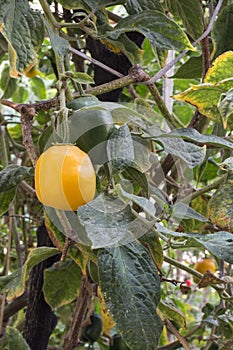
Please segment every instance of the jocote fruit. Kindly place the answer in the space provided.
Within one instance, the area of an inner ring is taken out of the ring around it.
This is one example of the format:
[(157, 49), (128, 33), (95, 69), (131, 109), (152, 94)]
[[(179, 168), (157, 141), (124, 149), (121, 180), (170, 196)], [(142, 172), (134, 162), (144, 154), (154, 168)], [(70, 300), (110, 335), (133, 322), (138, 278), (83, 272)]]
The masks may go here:
[(69, 144), (57, 144), (49, 148), (43, 153), (40, 156), (37, 162), (35, 170), (35, 188), (38, 199), (43, 205), (63, 210), (75, 210), (94, 199), (96, 187), (96, 175), (91, 161), (88, 155), (76, 146)]

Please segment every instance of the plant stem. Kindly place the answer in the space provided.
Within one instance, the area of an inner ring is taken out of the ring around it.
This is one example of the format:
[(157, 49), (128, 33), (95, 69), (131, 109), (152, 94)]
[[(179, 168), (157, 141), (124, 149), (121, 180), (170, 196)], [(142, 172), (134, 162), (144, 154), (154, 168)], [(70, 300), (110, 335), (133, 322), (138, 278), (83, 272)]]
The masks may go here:
[(171, 332), (172, 333), (175, 335), (178, 340), (179, 340), (180, 344), (182, 344), (185, 350), (191, 350), (191, 349), (188, 344), (187, 342), (181, 335), (178, 331), (168, 319), (166, 318), (164, 321), (164, 323)]
[(225, 174), (217, 180), (211, 184), (204, 187), (198, 190), (192, 194), (191, 199), (192, 200), (205, 193), (213, 189), (215, 189), (219, 187), (220, 185), (224, 183), (228, 176), (228, 174)]
[[(175, 64), (179, 62), (181, 58), (185, 56), (187, 54), (188, 50), (185, 50), (181, 53), (174, 59), (165, 66), (158, 72), (149, 80), (146, 82), (144, 83), (147, 84), (152, 84), (159, 79), (169, 71)], [(212, 17), (207, 28), (199, 38), (195, 41), (194, 41), (192, 45), (195, 46), (200, 42), (206, 37), (208, 36), (212, 29), (214, 24), (214, 22), (219, 12), (223, 2), (223, 0), (219, 0), (217, 5), (215, 9)]]
[(73, 318), (69, 329), (65, 337), (64, 348), (64, 350), (71, 350), (76, 346), (78, 345), (82, 324), (85, 318), (86, 313), (91, 299), (91, 285), (89, 281), (87, 276), (83, 276), (79, 292), (79, 295), (77, 300)]
[(203, 276), (204, 275), (199, 272), (190, 267), (183, 264), (176, 260), (165, 255), (164, 256), (164, 261), (174, 266), (183, 270), (200, 279), (203, 277)]
[(77, 55), (85, 60), (89, 61), (94, 64), (98, 66), (104, 70), (107, 71), (112, 74), (120, 78), (125, 76), (121, 73), (108, 66), (107, 66), (99, 61), (89, 56), (88, 56), (84, 53), (72, 47), (69, 48), (70, 52)]

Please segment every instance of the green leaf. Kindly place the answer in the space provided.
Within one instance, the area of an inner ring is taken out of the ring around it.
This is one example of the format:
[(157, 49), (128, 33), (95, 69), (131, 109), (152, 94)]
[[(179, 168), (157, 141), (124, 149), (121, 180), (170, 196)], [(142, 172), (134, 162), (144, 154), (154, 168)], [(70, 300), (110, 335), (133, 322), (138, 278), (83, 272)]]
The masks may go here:
[(131, 134), (127, 125), (124, 125), (119, 128), (111, 134), (107, 144), (107, 150), (108, 158), (113, 169), (113, 172), (118, 172), (131, 165), (135, 158), (133, 141), (131, 135)]
[(63, 262), (59, 262), (44, 271), (44, 281), (43, 290), (46, 302), (49, 304), (52, 309), (58, 308), (71, 302), (77, 297), (80, 285), (81, 279), (81, 271), (79, 267), (71, 258)]
[(116, 39), (110, 37), (109, 32), (111, 32), (115, 30), (110, 26), (105, 24), (101, 26), (98, 26), (98, 34), (97, 38), (99, 38), (103, 44), (105, 44), (109, 50), (117, 54), (123, 53), (129, 60), (132, 64), (136, 64), (136, 63), (140, 62), (141, 58), (142, 52), (139, 48), (127, 35), (123, 34), (119, 35)]
[(23, 283), (25, 283), (29, 277), (31, 269), (36, 265), (50, 257), (51, 257), (61, 252), (56, 248), (44, 247), (40, 247), (32, 249), (28, 255), (27, 259), (23, 266), (22, 275), (22, 279)]
[(1, 293), (6, 293), (7, 295), (7, 300), (11, 300), (16, 298), (23, 294), (25, 287), (23, 282), (22, 281), (22, 268), (19, 268), (11, 274), (7, 276), (4, 276), (0, 277), (0, 289)]
[(209, 221), (206, 217), (202, 215), (192, 208), (187, 205), (187, 204), (180, 202), (175, 204), (173, 210), (174, 210), (173, 215), (174, 217), (184, 219), (192, 219), (197, 220), (203, 222), (207, 222)]
[(61, 37), (56, 33), (55, 33), (47, 22), (45, 22), (46, 28), (48, 32), (49, 35), (52, 48), (57, 55), (61, 57), (65, 57), (68, 54), (69, 50), (69, 42), (65, 39)]
[(233, 150), (233, 143), (230, 141), (218, 136), (205, 134), (200, 134), (196, 129), (192, 128), (182, 128), (173, 130), (168, 134), (163, 134), (163, 137), (169, 136), (170, 137), (174, 136), (176, 139), (176, 137), (180, 137), (186, 140), (194, 142), (200, 144), (204, 144), (218, 146), (216, 147), (223, 148)]
[(231, 5), (225, 7), (220, 13), (217, 18), (214, 24), (214, 26), (212, 32), (211, 32), (214, 44), (214, 56), (215, 58), (222, 54), (224, 52), (229, 50), (233, 50), (233, 46), (232, 37), (231, 33), (233, 32), (233, 4), (229, 4)]
[(164, 259), (163, 248), (159, 238), (158, 237), (154, 231), (150, 231), (144, 235), (139, 240), (147, 249), (147, 251), (149, 246), (150, 252), (150, 253), (153, 257), (153, 259), (156, 263), (156, 265), (160, 268), (162, 268), (163, 261)]
[(123, 190), (123, 188), (119, 185), (121, 184), (117, 184), (116, 187), (117, 192), (123, 199), (128, 201), (129, 202), (131, 201), (138, 205), (139, 207), (143, 209), (144, 212), (152, 217), (154, 217), (156, 213), (156, 211), (155, 207), (153, 203), (147, 199), (143, 197), (138, 196), (131, 193), (129, 193)]
[(231, 264), (233, 263), (233, 257), (232, 253), (233, 245), (233, 234), (229, 232), (224, 231), (220, 231), (216, 233), (205, 234), (187, 233), (176, 232), (166, 228), (160, 224), (156, 224), (156, 229), (163, 234), (179, 238), (183, 237), (182, 238), (186, 239), (185, 248), (187, 249), (191, 247), (196, 248), (200, 248), (207, 249), (210, 253), (214, 255), (218, 258), (223, 260)]
[(127, 12), (131, 15), (135, 15), (133, 14), (139, 13), (146, 10), (156, 10), (162, 12), (163, 12), (163, 8), (159, 0), (127, 0), (125, 5)]
[(220, 100), (218, 104), (218, 109), (221, 115), (222, 123), (225, 128), (227, 127), (228, 122), (229, 118), (233, 115), (233, 89), (230, 89), (228, 92), (221, 95)]
[(113, 39), (117, 39), (121, 34), (126, 32), (135, 31), (139, 32), (149, 39), (152, 45), (158, 48), (165, 49), (169, 49), (182, 50), (186, 49), (190, 50), (194, 50), (193, 46), (192, 46), (187, 37), (179, 26), (172, 20), (159, 11), (144, 11), (140, 13), (135, 15), (129, 16), (119, 21), (114, 30), (106, 33), (109, 37)]
[(170, 320), (171, 321), (173, 321), (178, 329), (181, 328), (186, 328), (186, 322), (184, 314), (174, 305), (170, 303), (168, 303), (164, 301), (160, 301), (159, 305), (158, 306), (159, 311), (162, 313), (162, 318), (166, 318)]
[(1, 192), (0, 193), (0, 216), (2, 216), (6, 211), (7, 213), (10, 204), (14, 198), (16, 191), (16, 189), (14, 188), (7, 191)]
[(30, 80), (30, 84), (33, 92), (34, 92), (35, 96), (37, 96), (39, 100), (42, 100), (47, 98), (47, 90), (44, 81), (39, 77), (35, 77)]
[(59, 253), (60, 252), (57, 248), (43, 247), (38, 247), (40, 248), (35, 248), (31, 250), (23, 267), (17, 270), (10, 275), (6, 276), (0, 277), (0, 287), (2, 293), (8, 293), (7, 297), (9, 300), (19, 296), (24, 292), (26, 282), (29, 278), (30, 272), (33, 267), (41, 262), (46, 259)]
[(4, 92), (2, 96), (1, 95), (1, 99), (7, 99), (11, 97), (15, 92), (15, 91), (17, 88), (17, 80), (11, 77), (10, 78), (10, 73), (9, 66), (6, 66), (1, 73), (1, 79), (0, 84), (1, 88)]
[(203, 162), (205, 158), (206, 148), (205, 146), (201, 147), (193, 144), (189, 142), (185, 142), (182, 140), (178, 138), (160, 137), (160, 136), (154, 139), (154, 140), (161, 143), (163, 145), (165, 152), (181, 159), (186, 163), (189, 168), (193, 168)]
[(58, 143), (62, 143), (62, 139), (53, 127), (52, 124), (45, 129), (44, 130), (40, 136), (38, 142), (38, 146), (40, 154), (42, 153), (47, 149), (53, 145), (51, 144)]
[(128, 167), (123, 171), (122, 175), (125, 176), (123, 177), (130, 181), (134, 188), (134, 192), (136, 193), (141, 190), (142, 190), (142, 194), (146, 197), (148, 197), (148, 183), (146, 175), (138, 170), (132, 167)]
[(202, 18), (202, 10), (201, 5), (199, 0), (166, 0), (166, 3), (170, 12), (175, 15), (180, 17), (182, 20), (185, 27), (187, 31), (192, 37), (193, 39), (197, 39), (203, 32), (204, 30)]
[(84, 206), (80, 207), (77, 212), (79, 221), (85, 229), (87, 235), (91, 241), (93, 249), (102, 247), (112, 245), (124, 240), (128, 240), (131, 235), (130, 230), (133, 219), (132, 213), (129, 205), (127, 205), (119, 199), (114, 197), (110, 197), (103, 195), (99, 195), (96, 199), (89, 204)]
[(7, 326), (6, 331), (7, 338), (8, 342), (8, 346), (7, 349), (10, 350), (16, 350), (14, 349), (21, 350), (30, 350), (30, 348), (28, 344), (26, 342), (22, 335), (18, 329), (13, 327)]
[(119, 4), (123, 4), (125, 2), (122, 0), (100, 0), (102, 1), (96, 0), (78, 0), (80, 1), (74, 0), (58, 0), (57, 2), (61, 4), (64, 8), (69, 9), (79, 9), (90, 10), (94, 11), (96, 9), (107, 6), (111, 6)]
[(98, 254), (98, 265), (101, 291), (103, 294), (106, 305), (116, 324), (117, 329), (130, 349), (139, 350), (152, 350), (156, 349), (163, 326), (162, 322), (156, 313), (156, 309), (160, 299), (160, 281), (155, 266), (146, 249), (140, 244), (133, 242), (127, 245), (114, 247), (100, 250)]
[(33, 168), (26, 167), (24, 166), (20, 166), (12, 164), (3, 169), (0, 173), (0, 192), (4, 192), (9, 190), (13, 188), (18, 185), (21, 181), (29, 178), (33, 178), (34, 174), (34, 172)]
[(79, 72), (72, 73), (72, 77), (71, 75), (72, 80), (73, 80), (81, 84), (93, 84), (94, 82), (93, 78), (89, 75), (86, 73), (80, 72)]
[[(216, 122), (222, 122), (221, 118), (220, 113), (218, 109), (218, 105), (221, 95), (225, 93), (229, 90), (233, 88), (233, 52), (229, 51), (224, 53), (215, 60), (211, 68), (209, 68), (204, 80), (204, 84), (196, 85), (191, 85), (191, 87), (185, 91), (177, 95), (173, 96), (173, 98), (187, 102), (197, 107), (200, 112), (208, 118)], [(208, 96), (208, 99), (205, 97)]]
[(31, 9), (27, 0), (8, 0), (10, 1), (0, 0), (0, 6), (1, 10), (0, 15), (0, 31), (8, 43), (8, 49), (10, 65), (10, 74), (12, 77), (16, 77), (28, 70), (35, 65), (37, 58), (37, 52), (43, 43), (44, 35), (44, 26), (42, 16), (39, 11), (34, 11)]
[(192, 57), (187, 61), (183, 64), (181, 66), (176, 72), (174, 76), (171, 78), (180, 79), (197, 79), (201, 78), (202, 74), (202, 56), (197, 56), (199, 57)]
[(151, 156), (150, 142), (149, 141), (137, 136), (133, 136), (133, 140), (134, 152), (135, 158), (133, 163), (132, 164), (133, 167), (137, 169), (141, 172), (143, 173), (147, 171), (148, 171), (151, 166), (150, 156)]
[(218, 258), (223, 260), (231, 264), (233, 263), (233, 257), (232, 253), (233, 245), (233, 237), (232, 233), (227, 232), (223, 231), (220, 231), (216, 233), (203, 235), (204, 234), (197, 234), (189, 235), (190, 239), (188, 240), (187, 244), (191, 245), (190, 244), (193, 240), (197, 242), (203, 246), (206, 249)]

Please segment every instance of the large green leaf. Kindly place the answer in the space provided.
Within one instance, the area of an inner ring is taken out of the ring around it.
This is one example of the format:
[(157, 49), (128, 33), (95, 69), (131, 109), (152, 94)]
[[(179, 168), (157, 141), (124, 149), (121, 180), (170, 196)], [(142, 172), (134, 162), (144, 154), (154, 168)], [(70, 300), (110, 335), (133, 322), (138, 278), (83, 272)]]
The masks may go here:
[(185, 142), (182, 140), (178, 138), (168, 137), (163, 137), (159, 136), (159, 137), (154, 138), (155, 141), (161, 143), (163, 145), (165, 152), (181, 159), (185, 161), (185, 162), (189, 168), (193, 168), (203, 162), (205, 158), (206, 149), (204, 146), (202, 147), (193, 144), (189, 142)]
[(16, 77), (26, 71), (30, 70), (31, 67), (35, 65), (37, 57), (36, 53), (41, 46), (44, 38), (44, 26), (42, 16), (39, 11), (34, 11), (31, 9), (27, 0), (0, 0), (0, 31), (8, 42), (8, 49), (10, 65), (10, 74), (12, 77)]
[(221, 259), (231, 264), (233, 263), (233, 257), (232, 253), (233, 247), (233, 237), (232, 233), (227, 232), (223, 231), (219, 231), (219, 232), (212, 234), (205, 234), (207, 235), (199, 234), (189, 235), (189, 239), (187, 243), (187, 246), (192, 246), (192, 241), (194, 240), (200, 244), (206, 249), (214, 255), (220, 259)]
[(184, 249), (195, 248), (200, 248), (207, 250), (218, 258), (223, 260), (231, 264), (233, 263), (233, 257), (232, 253), (233, 245), (233, 234), (229, 232), (224, 231), (220, 231), (216, 233), (207, 234), (185, 233), (177, 232), (170, 230), (166, 228), (160, 224), (156, 224), (156, 229), (165, 235), (171, 236), (175, 237), (179, 239), (184, 238), (185, 240), (185, 244)]
[(204, 30), (202, 18), (202, 10), (201, 5), (199, 0), (166, 0), (166, 3), (170, 12), (177, 16), (179, 16), (182, 20), (185, 27), (187, 31), (193, 38), (193, 39), (197, 39), (202, 33)]
[(73, 301), (77, 296), (80, 285), (81, 279), (81, 271), (79, 267), (72, 259), (65, 260), (67, 261), (57, 263), (52, 266), (44, 271), (44, 281), (43, 290), (46, 302), (49, 304), (52, 309), (65, 305)]
[(173, 77), (173, 78), (178, 79), (200, 79), (202, 75), (202, 56), (197, 56), (199, 57), (191, 57), (188, 61), (181, 65), (179, 69), (178, 69)]
[(227, 6), (221, 11), (216, 20), (212, 31), (212, 36), (214, 44), (214, 55), (215, 59), (217, 57), (224, 52), (229, 50), (233, 50), (232, 31), (233, 33), (233, 4), (229, 4), (231, 5)]
[(161, 12), (153, 10), (155, 11), (143, 11), (135, 15), (129, 16), (119, 21), (114, 30), (104, 33), (113, 39), (116, 39), (122, 34), (126, 32), (135, 31), (142, 33), (150, 41), (152, 45), (158, 48), (165, 49), (185, 50), (184, 49), (194, 50), (193, 46), (192, 46), (187, 37), (180, 27), (176, 23)]
[(7, 349), (10, 350), (29, 350), (31, 349), (27, 343), (18, 329), (10, 326), (9, 325), (6, 329), (6, 333), (8, 342), (8, 346)]
[(176, 129), (171, 131), (170, 133), (161, 135), (165, 138), (166, 137), (172, 137), (174, 136), (175, 138), (180, 137), (184, 139), (185, 140), (191, 141), (200, 144), (204, 144), (216, 146), (220, 148), (223, 148), (233, 150), (233, 143), (230, 141), (218, 136), (205, 134), (200, 134), (196, 129), (190, 128), (179, 128), (181, 129)]
[(32, 178), (34, 174), (34, 172), (33, 168), (26, 167), (24, 166), (20, 166), (12, 164), (3, 169), (0, 173), (0, 192), (8, 191), (18, 185), (21, 181), (26, 179), (28, 178)]
[(13, 188), (7, 191), (1, 192), (0, 193), (0, 216), (2, 216), (8, 209), (10, 204), (14, 198), (16, 191), (16, 190), (17, 189)]
[(113, 318), (116, 323), (116, 327), (131, 350), (152, 350), (156, 349), (163, 326), (161, 319), (157, 315), (156, 311), (160, 298), (160, 281), (154, 264), (147, 250), (140, 244), (136, 242), (132, 242), (131, 244), (104, 249), (100, 250), (98, 256), (98, 263), (100, 283), (101, 290), (104, 296), (106, 305)]
[(127, 205), (119, 199), (115, 197), (110, 197), (103, 195), (99, 195), (96, 199), (89, 204), (79, 208), (77, 213), (78, 215), (78, 219), (85, 229), (86, 233), (88, 237), (92, 243), (92, 248), (98, 248), (112, 245), (124, 240), (128, 240), (131, 236), (129, 228), (133, 228), (131, 224), (134, 219), (129, 205)]
[(147, 10), (155, 10), (163, 12), (163, 8), (159, 0), (127, 0), (126, 3), (125, 7), (126, 7), (128, 13), (131, 15)]

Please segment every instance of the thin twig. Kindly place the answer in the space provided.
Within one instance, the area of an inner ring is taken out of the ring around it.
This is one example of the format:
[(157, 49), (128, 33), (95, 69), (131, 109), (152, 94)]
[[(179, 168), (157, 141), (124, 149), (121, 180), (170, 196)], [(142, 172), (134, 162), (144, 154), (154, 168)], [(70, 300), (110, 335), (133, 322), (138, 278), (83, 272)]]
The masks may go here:
[(12, 237), (13, 237), (15, 245), (17, 256), (18, 263), (18, 267), (21, 267), (23, 264), (23, 257), (22, 253), (24, 248), (21, 243), (20, 238), (20, 234), (18, 230), (16, 220), (15, 213), (14, 202), (10, 204), (9, 209), (9, 216), (11, 224)]
[(25, 192), (26, 190), (27, 195), (28, 195), (33, 198), (36, 196), (36, 192), (34, 188), (29, 185), (26, 181), (21, 181), (19, 185)]
[(65, 337), (64, 348), (64, 350), (71, 350), (76, 346), (78, 345), (82, 324), (84, 320), (88, 307), (89, 303), (91, 299), (91, 285), (89, 281), (87, 276), (83, 276), (79, 292), (79, 295), (77, 300), (73, 318), (69, 329)]
[(176, 337), (183, 346), (185, 350), (191, 350), (191, 349), (186, 341), (181, 335), (178, 331), (168, 319), (166, 319), (165, 318), (164, 323), (166, 326)]
[(100, 67), (104, 70), (120, 78), (125, 76), (123, 74), (115, 70), (108, 66), (93, 58), (80, 51), (75, 49), (76, 48), (70, 47), (69, 51), (81, 57), (85, 60), (87, 60), (96, 65)]
[(191, 199), (192, 200), (203, 194), (204, 194), (209, 191), (213, 189), (215, 189), (219, 187), (220, 185), (224, 183), (228, 176), (228, 174), (224, 174), (223, 176), (214, 182), (209, 185), (206, 186), (198, 190), (192, 194)]
[[(7, 276), (9, 272), (10, 268), (11, 247), (12, 237), (12, 231), (13, 233), (12, 226), (12, 221), (10, 218), (8, 226), (8, 236), (7, 251), (5, 259), (5, 263), (4, 272), (5, 276)], [(3, 332), (3, 328), (4, 312), (5, 308), (6, 296), (4, 293), (3, 295), (1, 295), (0, 314), (0, 334), (4, 333)]]
[[(179, 54), (176, 58), (171, 61), (158, 72), (149, 80), (146, 82), (144, 83), (147, 84), (152, 84), (154, 83), (169, 71), (175, 64), (179, 62), (181, 58), (185, 56), (187, 54), (188, 50), (184, 50), (183, 52)], [(205, 38), (211, 31), (213, 27), (214, 23), (215, 20), (219, 12), (223, 2), (223, 0), (219, 0), (219, 1), (214, 11), (213, 15), (210, 20), (209, 24), (207, 28), (203, 33), (197, 40), (192, 43), (193, 46), (195, 46)]]

